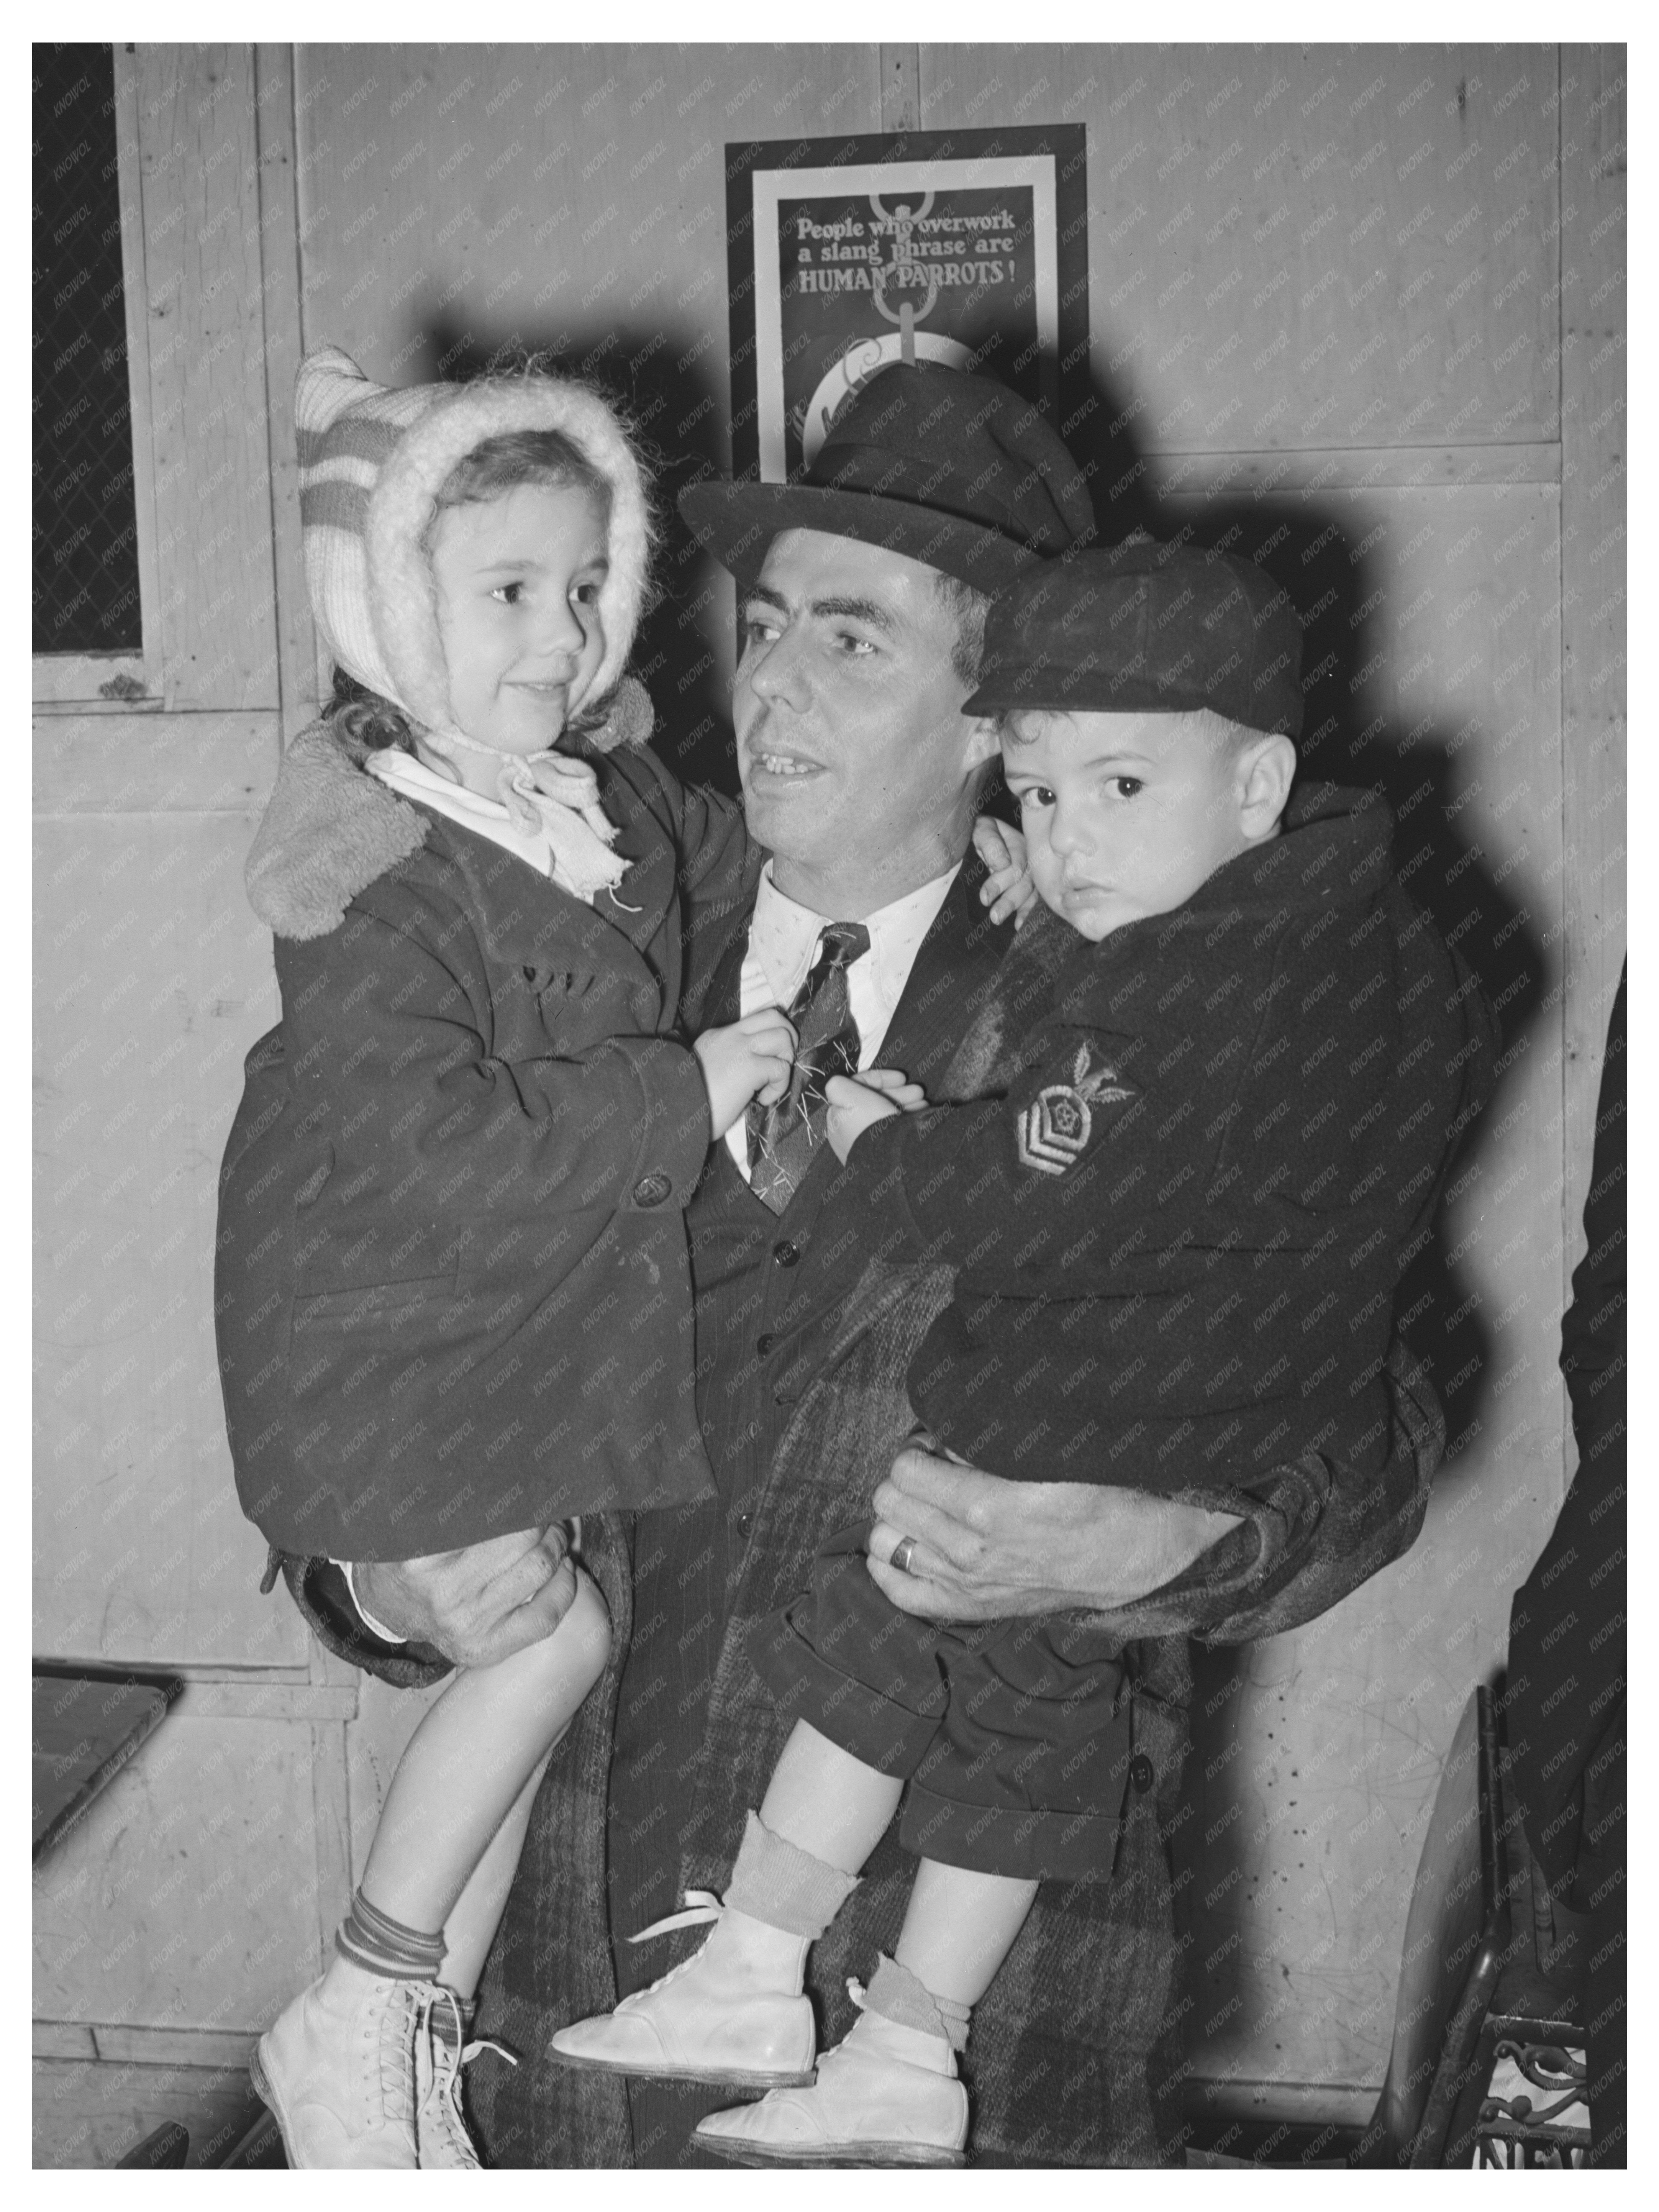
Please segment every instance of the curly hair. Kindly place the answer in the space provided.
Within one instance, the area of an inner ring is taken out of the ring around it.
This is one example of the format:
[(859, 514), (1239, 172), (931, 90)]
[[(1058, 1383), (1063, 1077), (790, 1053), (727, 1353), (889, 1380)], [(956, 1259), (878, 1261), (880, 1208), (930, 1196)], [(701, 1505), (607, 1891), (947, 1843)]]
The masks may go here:
[(400, 750), (412, 754), (416, 749), (410, 721), (398, 706), (356, 680), (337, 663), (331, 670), (332, 694), (321, 710), (321, 719), (335, 726), (353, 744), (365, 750)]

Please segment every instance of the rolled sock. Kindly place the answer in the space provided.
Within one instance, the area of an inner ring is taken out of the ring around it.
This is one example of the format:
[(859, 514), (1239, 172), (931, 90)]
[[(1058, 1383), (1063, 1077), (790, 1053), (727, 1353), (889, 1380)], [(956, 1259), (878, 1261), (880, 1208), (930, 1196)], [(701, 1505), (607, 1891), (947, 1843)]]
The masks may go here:
[(422, 1931), (408, 1927), (371, 1905), (360, 1889), (354, 1894), (348, 1915), (337, 1934), (337, 1948), (341, 1956), (366, 1971), (392, 1978), (434, 1980), (446, 1949), (442, 1932)]
[(954, 2053), (965, 2051), (971, 2007), (933, 1995), (915, 1974), (885, 1954), (878, 1954), (878, 1967), (864, 1996), (862, 2008), (905, 2027), (946, 2039)]
[(431, 2016), (431, 2028), (434, 2039), (463, 2051), (472, 2040), (477, 2011), (477, 1999), (463, 2000), (447, 1989), (440, 1987), (439, 1998), (450, 2000), (434, 2003)]
[(724, 1904), (753, 1919), (810, 1941), (822, 1936), (858, 1883), (859, 1878), (830, 1865), (771, 1832), (751, 1810), (732, 1875), (724, 1894)]

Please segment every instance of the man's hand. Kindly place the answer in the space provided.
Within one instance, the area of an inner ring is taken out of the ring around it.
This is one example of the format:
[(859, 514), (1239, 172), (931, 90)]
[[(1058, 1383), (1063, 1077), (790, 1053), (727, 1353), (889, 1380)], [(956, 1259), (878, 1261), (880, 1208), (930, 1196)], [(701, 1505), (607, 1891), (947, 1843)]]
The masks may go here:
[(828, 1109), (824, 1132), (838, 1159), (844, 1164), (857, 1138), (877, 1121), (901, 1111), (921, 1112), (927, 1103), (924, 1090), (896, 1070), (872, 1068), (855, 1077), (831, 1076), (824, 1089)]
[[(1130, 1492), (1081, 1484), (1029, 1483), (1000, 1479), (913, 1445), (900, 1453), (874, 1496), (876, 1519), (866, 1545), (872, 1574), (890, 1601), (906, 1612), (933, 1620), (974, 1620), (1076, 1609), (1109, 1610), (1139, 1598), (1171, 1579), (1237, 1523), (1237, 1517)], [(906, 1535), (916, 1540), (905, 1572), (890, 1564), (894, 1549)]]
[(362, 1602), (389, 1630), (430, 1644), (459, 1667), (491, 1664), (550, 1634), (574, 1601), (576, 1585), (562, 1523), (542, 1531), (528, 1528), (459, 1550), (397, 1562), (359, 1563), (353, 1571)]

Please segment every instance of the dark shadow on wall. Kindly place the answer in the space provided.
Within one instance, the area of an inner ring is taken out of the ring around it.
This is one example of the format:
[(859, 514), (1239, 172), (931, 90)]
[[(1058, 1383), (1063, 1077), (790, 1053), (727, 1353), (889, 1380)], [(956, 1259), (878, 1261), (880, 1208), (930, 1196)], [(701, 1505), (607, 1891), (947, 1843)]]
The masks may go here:
[[(1182, 503), (1195, 544), (1231, 549), (1259, 562), (1286, 592), (1304, 619), (1304, 729), (1298, 748), (1302, 775), (1378, 790), (1395, 815), (1394, 855), (1397, 878), (1480, 980), (1501, 1020), (1500, 1065), (1506, 1071), (1526, 1053), (1525, 1038), (1542, 1007), (1547, 960), (1539, 928), (1507, 884), (1512, 856), (1487, 851), (1464, 825), (1474, 783), (1465, 751), (1474, 732), (1426, 715), (1411, 726), (1364, 711), (1373, 676), (1393, 648), (1382, 564), (1374, 550), (1352, 543), (1346, 529), (1319, 502), (1247, 498), (1215, 502), (1196, 515)], [(1475, 1440), (1486, 1407), (1492, 1334), (1475, 1289), (1438, 1230), (1412, 1261), (1397, 1299), (1403, 1335), (1428, 1368), (1443, 1403), (1454, 1449)], [(1449, 1176), (1452, 1187), (1480, 1170), (1481, 1126), (1465, 1132)], [(1481, 1127), (1502, 1119), (1506, 1104), (1503, 1076)]]
[[(1233, 497), (1206, 504), (1171, 503), (1152, 526), (1163, 538), (1188, 525), (1193, 542), (1256, 559), (1286, 591), (1304, 622), (1305, 719), (1300, 774), (1379, 790), (1395, 814), (1395, 863), (1401, 881), (1472, 968), (1500, 1013), (1500, 1068), (1522, 1059), (1543, 1006), (1549, 957), (1536, 924), (1507, 884), (1511, 856), (1486, 851), (1465, 829), (1469, 732), (1428, 717), (1411, 727), (1363, 713), (1369, 676), (1392, 647), (1379, 560), (1315, 501)], [(1303, 2002), (1281, 1961), (1245, 1955), (1244, 1930), (1272, 1928), (1281, 1902), (1262, 1887), (1298, 1879), (1295, 1854), (1281, 1841), (1273, 1869), (1261, 1871), (1264, 1819), (1290, 1838), (1305, 1817), (1300, 1776), (1288, 1767), (1274, 1773), (1272, 1796), (1243, 1761), (1241, 1695), (1249, 1678), (1247, 1650), (1195, 1650), (1192, 1742), (1180, 1829), (1174, 1841), (1179, 1934), (1193, 1998), (1188, 2050), (1201, 2065), (1204, 2044), (1228, 2027), (1236, 2037), (1241, 2008)], [(1409, 1265), (1396, 1297), (1403, 1334), (1430, 1370), (1446, 1409), (1449, 1449), (1440, 1486), (1459, 1485), (1458, 1452), (1477, 1438), (1496, 1386), (1492, 1358), (1495, 1335), (1461, 1255), (1449, 1249), (1441, 1218)], [(1455, 1190), (1482, 1174), (1486, 1133), (1507, 1110), (1503, 1076), (1482, 1121), (1464, 1133), (1448, 1183)], [(1254, 2075), (1273, 2077), (1285, 2028), (1266, 2028), (1249, 2061)], [(1272, 1699), (1259, 1691), (1260, 1762), (1273, 1759)], [(1349, 2033), (1376, 2036), (1385, 2064), (1392, 2010), (1374, 2022), (1346, 2021)], [(1402, 1862), (1396, 1874), (1402, 1899), (1411, 1887), (1415, 1862)]]

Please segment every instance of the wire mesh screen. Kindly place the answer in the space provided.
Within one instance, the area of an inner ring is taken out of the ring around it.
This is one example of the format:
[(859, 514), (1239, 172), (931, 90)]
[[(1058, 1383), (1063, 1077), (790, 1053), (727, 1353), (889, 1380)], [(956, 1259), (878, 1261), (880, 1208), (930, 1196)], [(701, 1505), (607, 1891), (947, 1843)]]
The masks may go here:
[(127, 350), (124, 298), (112, 48), (106, 44), (35, 45), (33, 50), (33, 651), (39, 655), (137, 650), (142, 646)]

